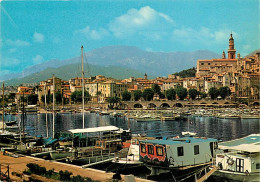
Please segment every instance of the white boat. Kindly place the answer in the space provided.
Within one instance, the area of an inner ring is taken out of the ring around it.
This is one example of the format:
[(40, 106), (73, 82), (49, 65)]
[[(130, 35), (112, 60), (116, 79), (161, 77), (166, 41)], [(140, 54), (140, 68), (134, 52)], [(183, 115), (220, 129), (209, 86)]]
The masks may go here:
[(139, 161), (139, 143), (138, 139), (132, 139), (131, 142), (130, 146), (128, 150), (127, 156), (122, 158), (120, 157), (115, 157), (115, 159), (111, 162), (117, 163), (115, 164), (131, 165), (138, 165), (143, 163)]
[(260, 181), (260, 133), (258, 134), (253, 134), (246, 137), (226, 142), (219, 143), (219, 148), (224, 150), (224, 152), (216, 155), (216, 165), (219, 169), (213, 174), (215, 175), (227, 178), (234, 180), (243, 181)]

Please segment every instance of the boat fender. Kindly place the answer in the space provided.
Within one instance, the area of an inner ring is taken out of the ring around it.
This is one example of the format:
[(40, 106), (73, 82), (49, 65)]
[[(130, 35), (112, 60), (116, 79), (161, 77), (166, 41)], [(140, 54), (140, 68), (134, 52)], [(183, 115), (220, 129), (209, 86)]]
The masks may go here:
[(227, 161), (228, 165), (232, 166), (234, 164), (234, 160), (231, 158), (227, 159)]
[(218, 167), (221, 171), (223, 168), (223, 166), (221, 162), (218, 163)]

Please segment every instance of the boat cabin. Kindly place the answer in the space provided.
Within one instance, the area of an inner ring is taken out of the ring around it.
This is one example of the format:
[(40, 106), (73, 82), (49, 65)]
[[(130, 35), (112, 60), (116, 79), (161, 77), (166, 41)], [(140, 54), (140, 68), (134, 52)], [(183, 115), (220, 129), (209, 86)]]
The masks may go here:
[(146, 140), (140, 141), (139, 150), (140, 148), (140, 161), (151, 165), (164, 167), (171, 168), (178, 168), (186, 166), (192, 166), (207, 163), (211, 161), (214, 156), (216, 151), (218, 147), (218, 143), (217, 139), (206, 138), (192, 137), (184, 137), (182, 138), (173, 138), (165, 140)]
[(253, 134), (246, 137), (226, 142), (223, 142), (219, 144), (219, 148), (224, 150), (224, 153), (218, 154), (216, 157), (216, 164), (221, 172), (224, 173), (232, 173), (241, 174), (245, 175), (245, 174), (253, 176), (252, 175), (257, 172), (260, 178), (260, 134)]
[(122, 150), (122, 140), (120, 139), (117, 139), (113, 140), (97, 140), (96, 143), (95, 148), (101, 149), (104, 150), (109, 150), (107, 151), (112, 152), (119, 151), (121, 148)]

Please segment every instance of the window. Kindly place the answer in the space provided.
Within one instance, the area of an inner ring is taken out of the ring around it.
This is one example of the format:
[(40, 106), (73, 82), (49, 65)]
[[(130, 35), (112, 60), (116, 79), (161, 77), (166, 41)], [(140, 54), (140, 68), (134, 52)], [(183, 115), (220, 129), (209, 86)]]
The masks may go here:
[(201, 65), (204, 65), (204, 63), (201, 63)]
[(155, 146), (151, 145), (146, 146), (148, 147), (148, 154), (154, 154), (154, 147)]
[(145, 144), (141, 144), (141, 151), (142, 153), (146, 153)]
[(157, 156), (163, 156), (163, 147), (156, 147), (156, 150)]
[(200, 154), (199, 153), (199, 145), (195, 145), (194, 148), (194, 155)]
[(260, 169), (260, 163), (257, 163), (256, 165), (256, 169)]
[(210, 63), (207, 64), (210, 65)]
[(184, 154), (184, 152), (183, 147), (177, 147), (177, 150), (178, 156), (183, 156)]

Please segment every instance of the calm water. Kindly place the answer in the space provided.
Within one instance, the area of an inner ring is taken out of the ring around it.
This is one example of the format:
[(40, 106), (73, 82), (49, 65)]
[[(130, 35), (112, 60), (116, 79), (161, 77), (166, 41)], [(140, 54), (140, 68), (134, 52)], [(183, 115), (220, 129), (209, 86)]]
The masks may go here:
[[(224, 141), (238, 138), (246, 136), (253, 133), (259, 133), (260, 119), (220, 119), (209, 117), (198, 117), (194, 118), (190, 117), (188, 121), (163, 121), (137, 122), (131, 119), (129, 123), (127, 119), (121, 118), (115, 118), (108, 116), (100, 116), (94, 113), (89, 114), (85, 113), (85, 128), (112, 125), (125, 129), (126, 129), (130, 126), (132, 133), (139, 133), (143, 134), (145, 133), (149, 136), (157, 137), (161, 136), (172, 137), (170, 136), (180, 135), (182, 131), (187, 131), (189, 127), (189, 131), (196, 132), (198, 136), (208, 137), (213, 138), (220, 139)], [(68, 114), (62, 113), (64, 114), (55, 114), (55, 132), (78, 128), (82, 128), (82, 113), (76, 113)], [(25, 131), (30, 135), (35, 136), (39, 135), (46, 136), (46, 118), (45, 114), (27, 114), (25, 121)], [(48, 128), (49, 136), (52, 136), (52, 114), (47, 114), (48, 124)], [(20, 115), (12, 116), (14, 115), (5, 115), (5, 121), (17, 119), (18, 121), (22, 120)]]

